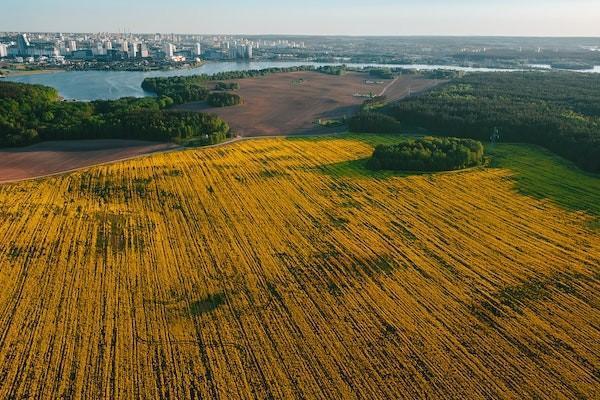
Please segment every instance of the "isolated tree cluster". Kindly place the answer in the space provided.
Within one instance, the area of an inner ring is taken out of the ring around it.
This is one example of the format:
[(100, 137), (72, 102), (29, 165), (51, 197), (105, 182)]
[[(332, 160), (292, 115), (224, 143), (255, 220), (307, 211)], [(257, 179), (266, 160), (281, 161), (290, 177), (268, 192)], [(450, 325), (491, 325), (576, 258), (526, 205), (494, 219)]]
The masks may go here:
[(461, 169), (483, 164), (484, 148), (482, 143), (471, 139), (447, 138), (439, 138), (427, 137), (422, 139), (412, 140), (392, 145), (380, 145), (376, 147), (368, 164), (371, 169), (418, 171), (444, 171)]

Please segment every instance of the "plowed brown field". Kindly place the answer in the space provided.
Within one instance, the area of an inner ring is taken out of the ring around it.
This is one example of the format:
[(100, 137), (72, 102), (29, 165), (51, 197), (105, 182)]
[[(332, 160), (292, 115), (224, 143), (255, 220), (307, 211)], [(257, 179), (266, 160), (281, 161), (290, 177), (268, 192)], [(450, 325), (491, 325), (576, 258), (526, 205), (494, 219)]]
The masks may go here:
[(599, 280), (600, 234), (589, 227), (589, 217), (516, 192), (510, 170), (487, 169), (435, 175), (371, 177), (347, 166), (371, 153), (372, 147), (359, 140), (330, 138), (319, 140), (264, 139), (240, 142), (223, 147), (160, 154), (55, 177), (0, 186), (0, 398), (88, 399), (287, 398), (379, 399), (422, 398), (563, 398), (599, 398), (600, 342)]
[(130, 158), (146, 154), (173, 149), (179, 147), (170, 143), (161, 143), (132, 140), (74, 140), (72, 141), (49, 141), (22, 148), (12, 148), (0, 149), (0, 183), (50, 175), (93, 165)]
[[(340, 76), (336, 76), (313, 72), (296, 72), (292, 73), (279, 73), (257, 78), (236, 80), (241, 86), (237, 92), (245, 102), (239, 106), (220, 108), (209, 107), (205, 102), (188, 103), (174, 108), (180, 110), (199, 111), (217, 114), (227, 121), (235, 132), (244, 136), (264, 136), (289, 134), (330, 132), (332, 128), (317, 127), (314, 123), (317, 119), (334, 119), (353, 115), (365, 99), (354, 94), (379, 94), (389, 85), (385, 93), (389, 101), (398, 100), (409, 95), (432, 87), (442, 82), (407, 75), (401, 76), (396, 80), (381, 80), (369, 77), (366, 73), (350, 73)], [(373, 84), (367, 84), (366, 81), (373, 81)]]

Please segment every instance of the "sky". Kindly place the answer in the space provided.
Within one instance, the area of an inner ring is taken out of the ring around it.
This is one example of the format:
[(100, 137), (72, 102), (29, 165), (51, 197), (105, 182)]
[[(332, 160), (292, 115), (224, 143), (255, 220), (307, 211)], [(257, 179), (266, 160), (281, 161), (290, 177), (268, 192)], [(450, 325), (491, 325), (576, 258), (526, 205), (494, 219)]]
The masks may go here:
[(0, 31), (118, 32), (137, 32), (239, 34), (376, 35), (443, 35), (558, 36), (600, 36), (600, 0), (360, 0), (305, 0), (301, 1), (253, 0), (137, 0), (2, 0), (0, 11)]

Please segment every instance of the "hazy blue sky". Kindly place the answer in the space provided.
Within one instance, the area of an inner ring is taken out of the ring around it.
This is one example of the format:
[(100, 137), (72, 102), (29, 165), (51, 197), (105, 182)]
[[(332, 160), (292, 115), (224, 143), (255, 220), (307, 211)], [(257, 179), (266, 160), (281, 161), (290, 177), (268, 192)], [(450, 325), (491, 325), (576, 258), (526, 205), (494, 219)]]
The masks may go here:
[(3, 0), (0, 9), (0, 31), (83, 31), (87, 32), (114, 31), (152, 32), (253, 34), (262, 33), (296, 34), (403, 35), (487, 35), (600, 36), (600, 0), (361, 0), (314, 0), (292, 1), (260, 0), (145, 0)]

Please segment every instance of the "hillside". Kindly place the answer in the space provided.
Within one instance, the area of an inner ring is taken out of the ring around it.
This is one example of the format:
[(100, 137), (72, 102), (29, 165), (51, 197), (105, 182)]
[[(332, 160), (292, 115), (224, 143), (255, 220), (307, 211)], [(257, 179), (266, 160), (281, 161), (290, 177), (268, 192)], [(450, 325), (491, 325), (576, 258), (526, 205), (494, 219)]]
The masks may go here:
[[(394, 137), (257, 139), (215, 148), (165, 153), (50, 178), (0, 186), (0, 398), (308, 398), (598, 398), (600, 355), (599, 348), (600, 232), (592, 227), (593, 216), (580, 210), (586, 206), (567, 201), (546, 176), (543, 183), (519, 157), (509, 166), (499, 157), (495, 168), (423, 175), (368, 171), (363, 167), (376, 142), (392, 142)], [(550, 163), (560, 172), (581, 179), (571, 182), (593, 204), (599, 204), (597, 183), (588, 184), (584, 174), (568, 165), (553, 163), (554, 158), (532, 147), (529, 160)], [(526, 189), (536, 183), (535, 196)], [(499, 144), (495, 152), (511, 150)]]

